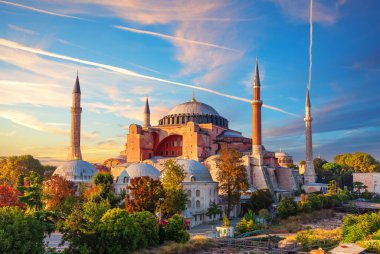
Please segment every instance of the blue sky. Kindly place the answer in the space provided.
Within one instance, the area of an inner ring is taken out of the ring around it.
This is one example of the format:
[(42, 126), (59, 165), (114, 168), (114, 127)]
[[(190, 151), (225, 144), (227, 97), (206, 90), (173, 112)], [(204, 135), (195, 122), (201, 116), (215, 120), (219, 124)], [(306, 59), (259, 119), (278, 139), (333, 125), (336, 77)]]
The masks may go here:
[[(304, 159), (304, 125), (303, 121), (305, 94), (308, 79), (309, 57), (309, 1), (288, 1), (282, 0), (260, 1), (144, 1), (69, 0), (65, 1), (0, 1), (0, 86), (2, 93), (0, 104), (0, 155), (30, 154), (51, 162), (65, 159), (69, 140), (71, 92), (78, 69), (82, 91), (82, 152), (86, 160), (97, 162), (116, 155), (124, 148), (128, 124), (141, 123), (145, 97), (149, 96), (153, 124), (175, 105), (190, 100), (194, 89), (198, 100), (209, 104), (230, 121), (230, 127), (251, 137), (251, 108), (249, 102), (252, 96), (252, 83), (255, 58), (259, 58), (263, 100), (266, 105), (278, 108), (290, 114), (267, 108), (263, 108), (263, 133), (266, 148), (275, 151), (281, 148), (294, 156), (296, 161)], [(313, 0), (313, 56), (311, 94), (314, 136), (314, 153), (330, 160), (335, 154), (359, 151), (368, 152), (380, 160), (380, 32), (379, 1), (331, 1)], [(169, 83), (167, 81), (196, 86), (238, 97), (239, 100), (192, 88)]]

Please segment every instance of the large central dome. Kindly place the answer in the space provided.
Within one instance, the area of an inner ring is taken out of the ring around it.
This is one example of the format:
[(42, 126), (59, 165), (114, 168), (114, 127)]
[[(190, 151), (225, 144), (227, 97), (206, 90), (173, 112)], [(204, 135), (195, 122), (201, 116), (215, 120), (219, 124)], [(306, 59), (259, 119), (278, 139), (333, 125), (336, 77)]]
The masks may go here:
[(176, 106), (170, 111), (168, 115), (159, 120), (159, 125), (184, 125), (189, 122), (193, 122), (199, 124), (204, 124), (209, 123), (217, 125), (222, 127), (228, 129), (228, 120), (218, 114), (218, 112), (212, 107), (206, 104), (196, 101), (193, 97), (192, 101), (180, 104)]
[(206, 104), (192, 100), (192, 101), (180, 104), (174, 107), (169, 113), (169, 115), (177, 115), (181, 114), (185, 115), (186, 114), (205, 115), (212, 115), (219, 116), (218, 112), (212, 107)]

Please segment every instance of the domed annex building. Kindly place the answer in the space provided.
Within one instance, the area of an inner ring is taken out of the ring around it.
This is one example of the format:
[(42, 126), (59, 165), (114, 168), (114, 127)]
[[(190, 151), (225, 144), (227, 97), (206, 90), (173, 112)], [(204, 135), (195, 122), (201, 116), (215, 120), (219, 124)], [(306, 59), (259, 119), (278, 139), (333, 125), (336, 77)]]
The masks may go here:
[(70, 146), (67, 161), (60, 165), (53, 173), (53, 175), (57, 175), (75, 183), (77, 188), (79, 183), (91, 183), (93, 177), (98, 171), (96, 167), (88, 162), (82, 160), (82, 156), (81, 152), (80, 143), (81, 116), (82, 109), (80, 104), (81, 100), (81, 92), (79, 80), (78, 74), (76, 80), (72, 94), (73, 100), (72, 99), (71, 116), (71, 127)]

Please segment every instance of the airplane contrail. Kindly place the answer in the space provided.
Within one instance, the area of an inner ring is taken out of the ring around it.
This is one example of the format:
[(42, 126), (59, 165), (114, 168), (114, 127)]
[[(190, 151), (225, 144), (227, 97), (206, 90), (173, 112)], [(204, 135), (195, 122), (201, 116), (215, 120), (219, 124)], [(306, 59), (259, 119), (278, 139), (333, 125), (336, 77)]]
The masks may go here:
[(76, 19), (80, 20), (84, 20), (81, 18), (69, 15), (62, 14), (45, 10), (36, 8), (30, 6), (24, 5), (17, 3), (0, 0), (0, 4), (1, 3), (9, 5), (18, 7), (29, 10), (33, 11), (50, 15), (63, 17), (68, 18)]
[(191, 44), (200, 45), (204, 46), (217, 48), (230, 51), (241, 53), (241, 51), (234, 49), (214, 44), (205, 42), (188, 39), (183, 38), (164, 34), (150, 31), (137, 29), (123, 26), (115, 25), (113, 27), (118, 29), (127, 31), (135, 33), (144, 34), (150, 35), (167, 39), (171, 41), (175, 41), (186, 42)]
[[(40, 49), (28, 47), (12, 41), (4, 39), (0, 39), (0, 46), (3, 46), (14, 49), (33, 53), (50, 57), (60, 59), (92, 66), (98, 67), (112, 71), (117, 73), (139, 78), (157, 81), (165, 83), (199, 90), (207, 92), (228, 98), (245, 102), (251, 103), (251, 100), (228, 94), (224, 93), (211, 89), (188, 84), (145, 75), (126, 69), (109, 65), (94, 62), (71, 57), (50, 52)], [(263, 107), (289, 115), (298, 117), (299, 115), (285, 111), (285, 110), (269, 105), (263, 104)]]
[(313, 0), (310, 0), (310, 36), (309, 53), (309, 75), (308, 84), (307, 86), (310, 91), (311, 86), (312, 74), (312, 55), (313, 37)]

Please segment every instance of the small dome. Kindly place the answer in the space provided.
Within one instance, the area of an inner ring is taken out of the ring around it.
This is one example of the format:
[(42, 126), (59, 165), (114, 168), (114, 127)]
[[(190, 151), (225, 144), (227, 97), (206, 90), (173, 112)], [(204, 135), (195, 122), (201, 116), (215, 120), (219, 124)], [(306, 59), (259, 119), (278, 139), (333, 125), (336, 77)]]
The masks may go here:
[(89, 182), (93, 179), (92, 178), (98, 171), (93, 165), (85, 161), (81, 160), (72, 160), (64, 163), (57, 167), (58, 168), (54, 171), (53, 175), (57, 175), (62, 177), (66, 179), (67, 180), (75, 182)]
[(219, 116), (218, 112), (212, 107), (208, 105), (194, 100), (194, 101), (183, 103), (176, 106), (170, 111), (168, 115), (188, 114), (201, 115), (212, 115)]
[(160, 175), (160, 173), (156, 168), (149, 164), (143, 163), (134, 163), (126, 168), (126, 170), (128, 174), (131, 179), (134, 178), (145, 176), (147, 176), (155, 180), (158, 180)]
[(186, 173), (185, 181), (204, 181), (208, 182), (213, 181), (211, 175), (209, 171), (204, 165), (199, 162), (194, 160), (182, 159), (178, 159), (177, 162), (180, 165), (182, 165)]

